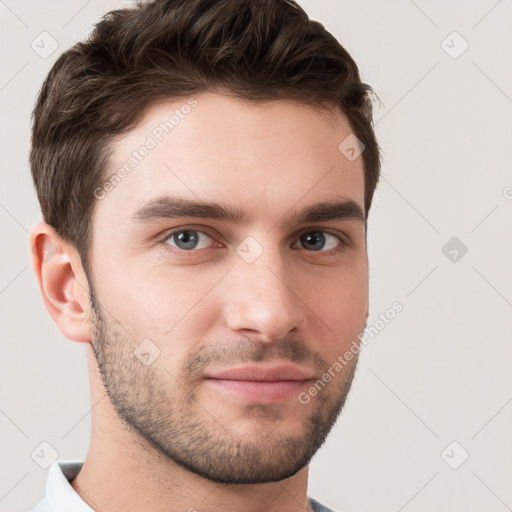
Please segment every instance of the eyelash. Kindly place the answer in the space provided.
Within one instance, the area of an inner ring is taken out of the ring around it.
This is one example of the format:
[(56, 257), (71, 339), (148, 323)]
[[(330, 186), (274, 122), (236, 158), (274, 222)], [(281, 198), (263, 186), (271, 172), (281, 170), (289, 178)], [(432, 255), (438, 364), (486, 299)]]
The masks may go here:
[[(165, 251), (169, 251), (173, 254), (178, 254), (182, 255), (188, 253), (193, 256), (198, 251), (205, 250), (203, 249), (192, 249), (188, 251), (170, 246), (167, 242), (172, 236), (174, 234), (187, 231), (193, 231), (204, 235), (213, 240), (213, 237), (207, 232), (201, 229), (190, 227), (180, 227), (167, 232), (165, 234), (159, 241)], [(348, 242), (338, 235), (326, 230), (311, 228), (298, 234), (298, 239), (306, 234), (317, 232), (326, 233), (337, 238), (340, 242), (338, 246), (329, 250), (309, 251), (307, 249), (299, 248), (311, 253), (319, 253), (325, 255), (333, 255), (345, 252), (350, 245)]]

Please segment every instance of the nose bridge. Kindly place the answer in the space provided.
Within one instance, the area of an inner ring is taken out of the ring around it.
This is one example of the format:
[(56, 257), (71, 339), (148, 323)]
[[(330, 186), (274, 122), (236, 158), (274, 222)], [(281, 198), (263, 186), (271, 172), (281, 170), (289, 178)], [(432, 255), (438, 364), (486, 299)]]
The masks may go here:
[[(305, 319), (304, 308), (295, 295), (290, 278), (290, 267), (286, 263), (279, 247), (266, 243), (260, 242), (260, 252), (254, 260), (247, 258), (242, 244), (242, 252), (236, 255), (233, 269), (230, 273), (229, 292), (227, 293), (226, 318), (229, 327), (234, 330), (246, 330), (257, 331), (261, 339), (268, 341), (281, 338), (294, 328), (303, 328)], [(249, 247), (249, 251), (255, 251), (257, 247)]]

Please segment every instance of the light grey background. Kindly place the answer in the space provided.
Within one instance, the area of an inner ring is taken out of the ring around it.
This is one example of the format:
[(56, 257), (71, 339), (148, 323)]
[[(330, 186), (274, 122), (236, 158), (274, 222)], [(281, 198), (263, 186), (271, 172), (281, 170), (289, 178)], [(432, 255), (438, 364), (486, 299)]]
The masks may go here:
[[(374, 87), (385, 105), (375, 110), (376, 127), (384, 158), (383, 173), (369, 218), (370, 326), (397, 300), (405, 308), (365, 346), (349, 401), (332, 434), (311, 463), (309, 494), (339, 512), (352, 511), (512, 511), (512, 379), (511, 370), (512, 282), (511, 278), (512, 138), (511, 2), (506, 0), (456, 1), (376, 1), (304, 0), (300, 4), (339, 38), (358, 63), (364, 79)], [(103, 13), (128, 2), (90, 0), (40, 1), (0, 0), (2, 74), (0, 82), (2, 161), (0, 204), (2, 239), (0, 275), (1, 346), (0, 431), (0, 511), (26, 511), (42, 497), (47, 472), (36, 464), (30, 455), (45, 440), (57, 450), (60, 459), (84, 459), (90, 438), (90, 403), (84, 345), (65, 339), (46, 312), (29, 261), (28, 231), (41, 218), (27, 163), (31, 109), (40, 85), (58, 55), (86, 34)], [(33, 40), (40, 46), (43, 30), (58, 42), (59, 48), (45, 60), (30, 47)], [(442, 248), (454, 236), (469, 249), (463, 258), (450, 247), (443, 253)], [(467, 451), (469, 457), (457, 470), (450, 467), (459, 464)]]

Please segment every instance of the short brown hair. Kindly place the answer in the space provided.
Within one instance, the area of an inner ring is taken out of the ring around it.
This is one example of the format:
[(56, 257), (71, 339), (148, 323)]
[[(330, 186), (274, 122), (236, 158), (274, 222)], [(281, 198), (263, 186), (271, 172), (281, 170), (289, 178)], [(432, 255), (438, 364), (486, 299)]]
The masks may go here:
[(310, 20), (304, 10), (292, 0), (155, 0), (126, 9), (111, 11), (102, 18), (86, 41), (78, 43), (61, 55), (52, 68), (43, 84), (34, 109), (30, 159), (31, 171), (44, 219), (63, 238), (75, 245), (87, 269), (92, 238), (91, 217), (96, 199), (94, 191), (106, 176), (113, 138), (133, 128), (151, 105), (161, 100), (184, 98), (192, 94), (223, 89), (238, 97), (254, 101), (292, 99), (321, 108), (341, 107), (357, 138), (366, 146), (362, 155), (365, 169), (365, 214), (369, 211), (374, 191), (380, 176), (380, 152), (373, 129), (372, 117), (371, 86), (361, 82), (358, 68), (349, 54), (319, 22)]

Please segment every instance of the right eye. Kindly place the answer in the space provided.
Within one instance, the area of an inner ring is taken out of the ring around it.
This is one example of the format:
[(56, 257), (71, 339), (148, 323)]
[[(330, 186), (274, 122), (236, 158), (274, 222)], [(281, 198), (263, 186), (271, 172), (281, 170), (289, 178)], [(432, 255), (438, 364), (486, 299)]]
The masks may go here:
[(195, 229), (188, 229), (180, 228), (174, 230), (167, 234), (166, 238), (164, 239), (164, 243), (181, 251), (189, 252), (195, 250), (207, 248), (209, 247), (208, 241), (212, 240), (210, 236), (203, 231)]

